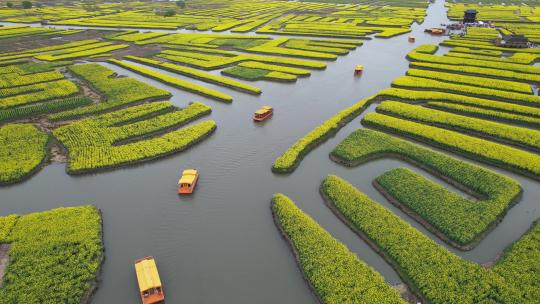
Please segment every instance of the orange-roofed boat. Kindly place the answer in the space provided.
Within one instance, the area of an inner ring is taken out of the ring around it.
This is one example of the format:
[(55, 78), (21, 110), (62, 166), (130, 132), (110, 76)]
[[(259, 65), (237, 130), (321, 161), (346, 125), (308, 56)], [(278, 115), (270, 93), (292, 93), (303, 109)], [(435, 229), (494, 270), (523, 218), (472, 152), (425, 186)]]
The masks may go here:
[(269, 118), (273, 115), (273, 108), (269, 106), (264, 106), (258, 110), (254, 113), (253, 120), (257, 122), (261, 122)]
[(193, 169), (187, 169), (183, 171), (182, 176), (178, 182), (178, 193), (181, 194), (192, 194), (197, 183), (199, 176), (197, 170)]
[(143, 304), (147, 304), (162, 303), (164, 300), (164, 294), (162, 286), (156, 264), (154, 257), (149, 256), (142, 259), (136, 260), (135, 265), (136, 274), (140, 292), (141, 299)]
[(358, 75), (362, 73), (364, 68), (363, 65), (359, 64), (355, 66), (354, 73), (356, 75)]

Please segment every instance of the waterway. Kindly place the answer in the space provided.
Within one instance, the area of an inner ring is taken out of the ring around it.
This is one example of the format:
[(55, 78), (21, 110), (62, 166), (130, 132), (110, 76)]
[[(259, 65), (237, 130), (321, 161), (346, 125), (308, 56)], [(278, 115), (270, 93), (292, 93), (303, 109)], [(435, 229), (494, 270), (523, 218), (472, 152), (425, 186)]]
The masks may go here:
[[(389, 86), (393, 78), (404, 75), (409, 65), (404, 54), (420, 44), (437, 43), (444, 38), (425, 35), (422, 29), (448, 22), (442, 0), (429, 6), (427, 18), (422, 25), (413, 25), (413, 34), (418, 38), (415, 44), (407, 43), (407, 35), (386, 39), (373, 39), (349, 54), (329, 63), (326, 70), (313, 72), (310, 78), (300, 78), (296, 84), (255, 83), (264, 90), (262, 96), (253, 96), (209, 85), (235, 97), (233, 104), (224, 104), (181, 91), (115, 66), (106, 65), (122, 75), (133, 77), (169, 91), (173, 94), (171, 101), (178, 106), (184, 106), (191, 101), (201, 101), (214, 108), (209, 118), (217, 121), (218, 128), (213, 136), (185, 152), (157, 161), (138, 166), (102, 173), (73, 177), (65, 174), (65, 164), (51, 164), (26, 182), (0, 190), (0, 214), (29, 213), (63, 206), (94, 204), (103, 211), (105, 258), (99, 287), (92, 303), (136, 303), (140, 302), (133, 266), (134, 259), (150, 255), (156, 256), (168, 303), (269, 303), (312, 303), (316, 302), (296, 265), (290, 250), (274, 225), (270, 210), (270, 200), (275, 192), (285, 193), (333, 235), (384, 276), (390, 284), (399, 284), (400, 279), (390, 266), (339, 220), (324, 204), (317, 189), (326, 175), (335, 174), (345, 178), (373, 198), (446, 247), (434, 236), (386, 201), (371, 185), (372, 180), (387, 170), (400, 166), (412, 167), (400, 161), (387, 159), (374, 161), (356, 168), (346, 168), (329, 161), (328, 154), (342, 139), (360, 126), (360, 117), (351, 122), (335, 136), (307, 156), (295, 172), (287, 176), (275, 175), (270, 170), (273, 160), (298, 139), (340, 110)], [(537, 198), (540, 194), (538, 182), (497, 169), (493, 169), (517, 179), (525, 190), (520, 204), (512, 208), (502, 223), (473, 250), (468, 252), (453, 251), (469, 260), (484, 263), (493, 259), (507, 246), (519, 238), (540, 215)], [(196, 193), (190, 197), (179, 197), (176, 193), (176, 184), (182, 169), (191, 167), (199, 169), (201, 176)], [(253, 124), (251, 114), (263, 104), (275, 106), (275, 117), (261, 125)], [(364, 75), (359, 78), (352, 77), (355, 64), (365, 65)]]

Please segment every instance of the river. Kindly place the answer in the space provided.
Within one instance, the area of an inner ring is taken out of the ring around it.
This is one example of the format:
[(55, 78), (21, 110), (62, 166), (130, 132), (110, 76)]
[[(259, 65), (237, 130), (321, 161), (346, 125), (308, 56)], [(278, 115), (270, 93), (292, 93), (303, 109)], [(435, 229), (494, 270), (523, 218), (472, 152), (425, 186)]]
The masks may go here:
[[(336, 174), (350, 181), (373, 198), (434, 239), (435, 237), (385, 200), (370, 184), (373, 179), (387, 170), (400, 166), (412, 167), (397, 160), (379, 160), (354, 168), (346, 168), (329, 161), (328, 154), (347, 134), (360, 127), (360, 117), (351, 122), (334, 137), (308, 155), (293, 174), (285, 176), (275, 175), (270, 170), (272, 162), (295, 141), (338, 111), (389, 86), (393, 78), (404, 75), (409, 65), (404, 54), (422, 43), (437, 43), (444, 38), (425, 35), (422, 29), (448, 22), (442, 0), (429, 6), (427, 18), (422, 25), (413, 24), (413, 34), (418, 38), (415, 44), (407, 43), (407, 34), (390, 39), (373, 39), (349, 54), (329, 63), (326, 70), (313, 72), (310, 78), (300, 78), (296, 84), (256, 83), (263, 91), (262, 96), (253, 96), (209, 85), (233, 96), (233, 104), (224, 104), (181, 91), (115, 66), (106, 65), (121, 74), (136, 78), (171, 92), (174, 105), (184, 106), (191, 101), (202, 101), (214, 109), (209, 118), (216, 120), (218, 128), (214, 135), (187, 151), (155, 162), (103, 173), (73, 177), (65, 174), (65, 164), (51, 164), (25, 183), (0, 189), (0, 214), (29, 213), (63, 206), (93, 204), (103, 211), (105, 260), (99, 286), (92, 303), (139, 303), (138, 292), (133, 265), (135, 259), (150, 255), (156, 256), (168, 303), (269, 303), (312, 303), (316, 302), (295, 263), (292, 253), (274, 225), (270, 210), (270, 201), (274, 193), (281, 192), (290, 197), (325, 228), (384, 276), (389, 283), (397, 285), (401, 281), (392, 268), (338, 219), (324, 204), (317, 189), (326, 174)], [(470, 260), (482, 263), (492, 260), (507, 246), (519, 238), (539, 215), (536, 198), (540, 196), (538, 182), (506, 172), (503, 173), (517, 179), (525, 189), (522, 201), (512, 208), (501, 224), (471, 252), (452, 251)], [(196, 167), (202, 175), (196, 193), (190, 197), (179, 197), (176, 193), (176, 184), (182, 169)], [(264, 103), (275, 107), (275, 117), (261, 125), (253, 124), (251, 114)], [(353, 66), (361, 63), (366, 67), (362, 78), (353, 78)]]

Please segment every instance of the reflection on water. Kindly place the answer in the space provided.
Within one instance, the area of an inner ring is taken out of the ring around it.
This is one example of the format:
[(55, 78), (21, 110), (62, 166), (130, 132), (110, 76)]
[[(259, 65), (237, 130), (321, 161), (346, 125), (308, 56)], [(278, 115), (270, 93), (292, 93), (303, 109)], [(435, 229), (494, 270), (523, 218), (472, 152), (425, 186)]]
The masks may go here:
[[(191, 101), (202, 101), (214, 108), (210, 118), (216, 120), (218, 128), (215, 134), (190, 150), (156, 162), (100, 174), (68, 177), (62, 164), (51, 164), (27, 182), (0, 190), (0, 214), (25, 213), (53, 208), (64, 205), (96, 204), (103, 212), (106, 255), (101, 282), (93, 303), (135, 303), (139, 301), (133, 265), (135, 259), (148, 255), (156, 257), (169, 303), (312, 303), (316, 302), (302, 278), (289, 249), (274, 226), (269, 209), (271, 196), (277, 192), (283, 192), (364, 260), (383, 274), (390, 283), (400, 283), (399, 277), (387, 264), (329, 211), (318, 194), (318, 185), (327, 174), (336, 174), (343, 177), (429, 235), (425, 230), (391, 205), (371, 186), (371, 181), (385, 171), (400, 166), (411, 167), (399, 161), (389, 159), (374, 161), (356, 168), (344, 168), (330, 161), (328, 155), (335, 145), (352, 131), (360, 127), (359, 118), (351, 122), (334, 137), (310, 154), (293, 174), (286, 176), (273, 175), (270, 169), (273, 160), (299, 138), (336, 112), (388, 86), (393, 78), (403, 75), (408, 67), (405, 54), (419, 44), (439, 42), (443, 38), (425, 35), (422, 29), (448, 22), (442, 2), (438, 1), (430, 7), (428, 17), (423, 25), (414, 25), (413, 34), (418, 38), (415, 44), (407, 43), (407, 34), (390, 39), (373, 39), (350, 54), (330, 63), (325, 71), (315, 71), (310, 78), (300, 78), (296, 84), (255, 83), (264, 90), (262, 96), (253, 96), (206, 84), (235, 97), (233, 104), (223, 104), (172, 88), (112, 65), (106, 65), (121, 74), (142, 79), (149, 84), (170, 90), (173, 104), (184, 106)], [(520, 181), (525, 190), (523, 200), (509, 212), (504, 221), (474, 250), (460, 255), (478, 262), (489, 261), (520, 236), (539, 215), (535, 198), (540, 197), (540, 190), (536, 182), (504, 172)], [(179, 197), (176, 193), (176, 183), (183, 169), (190, 167), (197, 168), (201, 175), (196, 193), (190, 197)], [(275, 116), (262, 126), (252, 123), (251, 114), (264, 103), (275, 107)], [(362, 78), (352, 77), (355, 64), (362, 64), (366, 67)]]

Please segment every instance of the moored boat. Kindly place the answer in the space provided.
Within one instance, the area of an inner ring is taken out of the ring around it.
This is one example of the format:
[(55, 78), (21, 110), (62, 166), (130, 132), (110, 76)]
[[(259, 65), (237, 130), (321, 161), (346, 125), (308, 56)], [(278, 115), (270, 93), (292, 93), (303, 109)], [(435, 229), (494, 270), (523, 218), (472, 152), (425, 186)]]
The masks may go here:
[(178, 182), (178, 194), (192, 194), (197, 183), (199, 175), (197, 170), (193, 169), (187, 169), (183, 171), (182, 176)]
[(261, 122), (269, 118), (273, 115), (273, 108), (269, 106), (263, 106), (263, 107), (256, 111), (255, 112), (253, 118), (253, 120), (257, 122)]
[(140, 292), (141, 299), (143, 304), (149, 304), (162, 303), (164, 300), (164, 294), (162, 286), (156, 264), (155, 260), (151, 255), (142, 259), (136, 260), (135, 265), (136, 274)]

